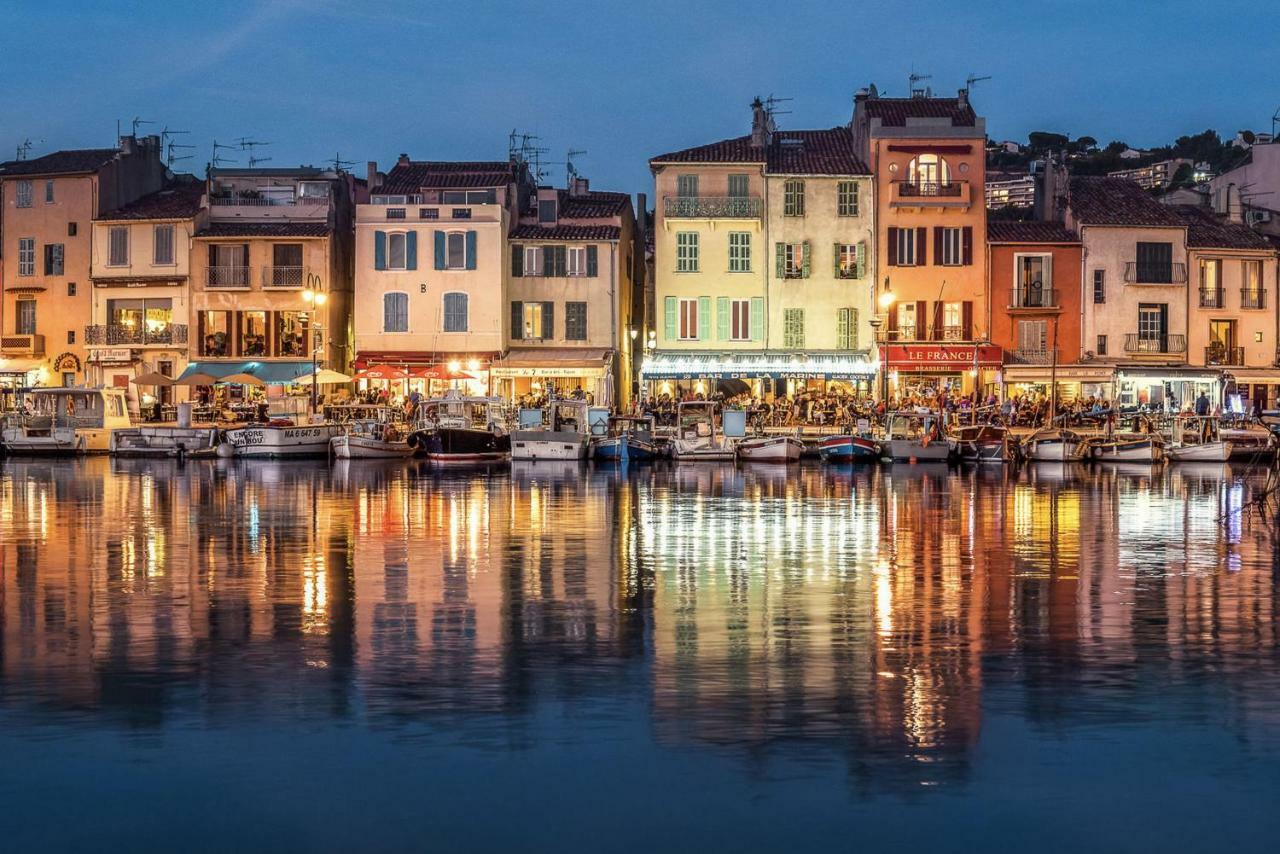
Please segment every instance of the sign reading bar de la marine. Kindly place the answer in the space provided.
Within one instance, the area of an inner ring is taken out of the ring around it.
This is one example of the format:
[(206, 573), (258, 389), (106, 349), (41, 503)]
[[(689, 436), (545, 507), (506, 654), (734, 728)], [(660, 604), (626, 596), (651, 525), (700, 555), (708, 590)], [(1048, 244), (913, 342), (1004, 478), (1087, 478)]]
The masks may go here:
[(961, 370), (974, 367), (976, 354), (976, 364), (980, 367), (999, 367), (1002, 363), (1002, 349), (997, 345), (958, 345), (921, 343), (917, 344), (901, 344), (881, 345), (881, 360), (894, 368), (926, 367)]

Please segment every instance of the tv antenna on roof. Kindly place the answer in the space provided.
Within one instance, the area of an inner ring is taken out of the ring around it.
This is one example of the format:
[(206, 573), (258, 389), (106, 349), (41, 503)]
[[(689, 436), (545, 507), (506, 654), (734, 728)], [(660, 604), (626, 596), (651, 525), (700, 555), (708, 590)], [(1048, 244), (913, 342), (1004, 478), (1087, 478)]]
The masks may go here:
[(569, 149), (566, 155), (566, 186), (571, 188), (573, 180), (580, 176), (573, 162), (575, 156), (588, 154), (587, 150)]
[(193, 155), (176, 155), (176, 149), (193, 149), (197, 146), (186, 144), (179, 144), (170, 140), (167, 146), (167, 164), (171, 169), (175, 163), (183, 160), (192, 159)]
[(992, 76), (988, 75), (984, 76), (978, 76), (972, 73), (966, 78), (965, 89), (966, 93), (969, 93), (976, 82), (991, 80)]
[(179, 135), (191, 133), (190, 131), (184, 130), (177, 130), (171, 129), (166, 126), (161, 132), (162, 143), (166, 143), (170, 142), (170, 138)]
[(1277, 126), (1280, 125), (1280, 108), (1277, 108), (1276, 112), (1273, 114), (1271, 122), (1272, 124), (1272, 137), (1274, 143), (1277, 132)]
[(16, 150), (16, 160), (26, 160), (30, 151), (34, 146), (34, 144), (30, 138), (26, 138), (23, 142), (17, 145)]
[(338, 172), (345, 171), (347, 167), (355, 166), (355, 161), (348, 160), (341, 158), (340, 152), (335, 152), (335, 157), (326, 162), (332, 164), (333, 172)]
[(149, 120), (144, 120), (136, 116), (131, 120), (132, 135), (136, 137), (140, 125), (149, 124), (155, 124), (156, 122)]
[(931, 91), (928, 86), (923, 89), (917, 88), (917, 84), (922, 81), (932, 79), (932, 74), (921, 74), (912, 70), (909, 76), (909, 90), (912, 97), (929, 97)]
[(217, 143), (216, 138), (213, 142), (213, 154), (211, 162), (214, 167), (219, 167), (225, 164), (234, 164), (237, 162), (233, 158), (223, 157), (219, 152), (224, 150), (235, 151), (240, 149), (237, 146)]
[(256, 153), (257, 148), (267, 146), (273, 143), (265, 141), (258, 141), (248, 137), (242, 137), (237, 140), (241, 149), (249, 152), (248, 161), (248, 165), (251, 169), (260, 163), (270, 161), (272, 157), (259, 157)]

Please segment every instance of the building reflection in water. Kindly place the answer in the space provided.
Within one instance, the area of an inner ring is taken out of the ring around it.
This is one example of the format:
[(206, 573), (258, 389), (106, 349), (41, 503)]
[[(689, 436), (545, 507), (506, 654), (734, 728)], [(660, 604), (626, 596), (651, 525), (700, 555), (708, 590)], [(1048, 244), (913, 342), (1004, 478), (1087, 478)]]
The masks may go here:
[(408, 734), (422, 725), (466, 743), (500, 750), (528, 743), (539, 707), (552, 702), (575, 710), (566, 740), (629, 715), (648, 719), (659, 745), (727, 752), (759, 762), (770, 758), (844, 764), (854, 787), (955, 786), (967, 779), (989, 715), (1016, 715), (1046, 730), (1161, 714), (1160, 695), (1179, 684), (1211, 680), (1233, 707), (1232, 725), (1248, 731), (1268, 713), (1248, 699), (1251, 680), (1275, 680), (1276, 575), (1273, 531), (1241, 512), (1258, 483), (1224, 467), (1092, 472), (1050, 467), (955, 472), (926, 466), (854, 469), (687, 466), (631, 471), (534, 466), (489, 473), (448, 473), (376, 464), (160, 464), (97, 460), (7, 463), (0, 467), (0, 709), (14, 720), (58, 717), (78, 726), (146, 728), (174, 718), (229, 725), (251, 719), (346, 721)]

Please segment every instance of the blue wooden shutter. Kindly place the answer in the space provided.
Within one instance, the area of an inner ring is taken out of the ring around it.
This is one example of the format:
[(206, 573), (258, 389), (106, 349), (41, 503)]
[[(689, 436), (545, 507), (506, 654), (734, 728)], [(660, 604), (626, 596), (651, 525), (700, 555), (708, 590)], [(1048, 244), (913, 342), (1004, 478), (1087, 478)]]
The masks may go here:
[[(375, 231), (375, 270), (386, 270), (387, 237), (384, 231)], [(212, 256), (212, 245), (211, 247), (211, 258)]]
[(442, 231), (434, 231), (434, 249), (433, 253), (434, 269), (438, 270), (442, 270), (446, 269), (447, 254), (446, 241), (446, 234)]
[(678, 301), (677, 297), (665, 297), (664, 304), (664, 336), (669, 341), (674, 341), (677, 337)]
[(521, 340), (523, 337), (523, 302), (514, 300), (511, 304), (511, 329), (510, 336), (512, 340)]
[(417, 270), (417, 231), (410, 231), (406, 233), (406, 270)]
[(596, 277), (599, 275), (598, 270), (598, 247), (594, 245), (590, 245), (586, 247), (586, 275), (589, 277)]
[(710, 340), (711, 315), (711, 298), (707, 296), (698, 297), (698, 340), (702, 341), (706, 341)]
[(750, 303), (750, 315), (749, 319), (750, 327), (750, 334), (753, 341), (763, 341), (764, 337), (765, 319), (765, 301), (763, 297), (752, 297)]
[(477, 232), (473, 230), (466, 232), (465, 243), (465, 266), (467, 270), (475, 270), (477, 263)]

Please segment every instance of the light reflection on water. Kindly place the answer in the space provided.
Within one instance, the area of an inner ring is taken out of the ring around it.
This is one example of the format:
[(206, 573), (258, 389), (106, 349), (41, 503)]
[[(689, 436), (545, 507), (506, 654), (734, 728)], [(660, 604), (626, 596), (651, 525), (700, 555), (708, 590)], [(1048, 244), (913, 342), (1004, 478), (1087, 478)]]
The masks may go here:
[[(828, 837), (946, 848), (1052, 830), (1065, 850), (1090, 837), (1062, 802), (1105, 816), (1132, 799), (1136, 767), (1169, 841), (1253, 842), (1276, 827), (1266, 794), (1280, 781), (1280, 662), (1277, 657), (1277, 560), (1274, 533), (1242, 510), (1262, 479), (1220, 466), (1086, 471), (1065, 467), (955, 472), (930, 466), (848, 469), (704, 466), (613, 471), (541, 464), (503, 472), (438, 474), (394, 464), (175, 465), (96, 459), (0, 464), (0, 798), (24, 815), (16, 839), (30, 845), (92, 840), (54, 820), (66, 810), (155, 842), (181, 832), (191, 846), (366, 847), (584, 847), (817, 846)], [(1041, 794), (993, 829), (991, 805), (1027, 797)], [(1199, 797), (1172, 817), (1160, 797)], [(641, 827), (615, 828), (642, 804), (649, 805)], [(240, 793), (268, 791), (269, 807)]]

